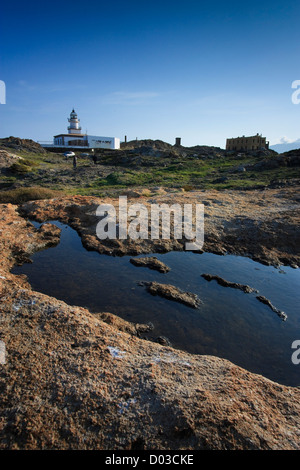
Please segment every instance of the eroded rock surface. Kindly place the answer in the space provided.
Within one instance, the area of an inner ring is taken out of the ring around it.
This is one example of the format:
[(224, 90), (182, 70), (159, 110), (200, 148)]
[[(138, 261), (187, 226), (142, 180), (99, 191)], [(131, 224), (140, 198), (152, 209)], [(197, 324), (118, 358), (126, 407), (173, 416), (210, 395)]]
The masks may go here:
[(162, 273), (170, 272), (170, 268), (156, 257), (143, 257), (141, 258), (132, 258), (131, 257), (130, 262), (136, 266), (147, 267), (150, 269), (156, 270)]
[(256, 298), (261, 302), (268, 306), (272, 311), (274, 311), (284, 322), (287, 318), (287, 315), (272, 304), (270, 300), (263, 296), (257, 296)]
[(0, 169), (2, 168), (6, 168), (17, 162), (21, 160), (21, 157), (18, 156), (9, 152), (0, 149)]
[[(17, 276), (10, 273), (19, 252), (26, 256), (54, 242), (58, 234), (45, 229), (39, 230), (20, 216), (15, 205), (0, 205), (0, 338), (3, 355), (0, 366), (0, 449), (108, 449), (112, 450), (133, 449), (163, 450), (194, 449), (300, 449), (300, 389), (281, 385), (240, 368), (226, 360), (210, 356), (193, 355), (141, 339), (120, 320), (100, 312), (96, 315), (83, 308), (69, 305), (52, 297), (33, 291), (24, 276)], [(50, 212), (57, 217), (59, 203), (63, 214), (67, 212), (66, 201), (47, 201), (36, 207), (48, 221)], [(75, 219), (76, 206), (70, 199), (69, 203)], [(79, 219), (82, 225), (82, 212), (79, 206)]]
[(132, 323), (121, 318), (109, 312), (98, 312), (93, 315), (100, 320), (124, 332), (140, 337), (149, 332), (153, 330), (154, 326), (151, 322), (147, 323), (148, 324)]
[(206, 274), (202, 274), (201, 276), (208, 281), (216, 280), (217, 283), (222, 286), (225, 287), (233, 288), (241, 290), (246, 293), (257, 292), (259, 292), (257, 290), (247, 285), (239, 284), (241, 283), (231, 282), (226, 280), (217, 275)]
[(147, 291), (153, 295), (157, 295), (164, 298), (181, 303), (193, 308), (197, 308), (201, 305), (201, 301), (196, 294), (189, 292), (185, 292), (175, 286), (168, 284), (162, 284), (157, 282), (145, 281), (139, 281), (138, 284), (146, 287)]
[[(186, 204), (204, 204), (204, 240), (203, 251), (210, 252), (222, 255), (233, 254), (247, 256), (256, 261), (269, 265), (288, 265), (294, 267), (300, 266), (300, 240), (299, 236), (300, 212), (299, 188), (272, 189), (257, 191), (195, 191), (160, 194), (156, 197), (139, 196), (139, 203), (144, 204), (150, 214), (151, 204), (178, 204), (182, 206)], [(134, 240), (128, 238), (124, 240), (116, 239), (98, 240), (96, 233), (96, 228), (100, 218), (96, 216), (97, 207), (101, 204), (108, 203), (114, 205), (118, 216), (119, 198), (102, 198), (78, 196), (70, 196), (44, 201), (37, 201), (25, 203), (21, 208), (22, 213), (27, 217), (43, 222), (57, 219), (73, 227), (81, 236), (83, 245), (88, 249), (117, 256), (128, 255), (134, 256), (149, 253), (162, 253), (174, 250), (184, 251), (186, 239), (174, 239), (171, 223), (171, 239), (164, 239), (152, 240), (151, 238)], [(136, 202), (136, 198), (128, 199), (128, 206)]]

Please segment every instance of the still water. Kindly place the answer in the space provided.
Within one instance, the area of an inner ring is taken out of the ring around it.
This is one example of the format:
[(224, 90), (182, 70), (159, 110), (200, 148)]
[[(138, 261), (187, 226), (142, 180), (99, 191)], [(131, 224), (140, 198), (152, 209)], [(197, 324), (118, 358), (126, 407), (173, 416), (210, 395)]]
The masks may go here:
[[(154, 330), (150, 332), (149, 337), (166, 336), (174, 347), (196, 354), (213, 355), (227, 359), (240, 366), (285, 385), (300, 386), (300, 365), (293, 364), (291, 358), (294, 351), (291, 347), (293, 341), (300, 340), (300, 270), (287, 267), (276, 268), (262, 265), (247, 258), (236, 256), (220, 256), (209, 253), (198, 254), (190, 252), (172, 252), (164, 254), (153, 254), (171, 268), (170, 272), (163, 274), (145, 267), (136, 267), (130, 263), (130, 256), (112, 257), (85, 250), (77, 233), (70, 227), (54, 221), (62, 230), (60, 245), (35, 253), (32, 257), (33, 263), (15, 267), (11, 271), (16, 274), (26, 274), (33, 289), (65, 301), (70, 304), (86, 307), (92, 312), (111, 312), (131, 322), (154, 324)], [(197, 294), (203, 303), (197, 310), (186, 306), (148, 293), (145, 288), (137, 284), (141, 280), (172, 284), (181, 289)], [(252, 293), (248, 294), (238, 290), (218, 285), (216, 281), (209, 282), (200, 276), (204, 273), (218, 275), (229, 281), (246, 284), (258, 290), (259, 294)], [(263, 295), (288, 316), (284, 322), (267, 306), (257, 300), (255, 295)]]

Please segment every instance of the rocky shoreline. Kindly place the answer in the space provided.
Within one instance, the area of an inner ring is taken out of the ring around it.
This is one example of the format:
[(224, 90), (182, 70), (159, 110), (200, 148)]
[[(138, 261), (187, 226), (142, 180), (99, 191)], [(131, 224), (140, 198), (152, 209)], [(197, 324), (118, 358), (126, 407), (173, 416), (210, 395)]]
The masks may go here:
[[(184, 248), (178, 240), (99, 241), (95, 235), (97, 220), (95, 209), (103, 200), (91, 197), (75, 196), (26, 203), (21, 206), (0, 204), (0, 293), (1, 319), (0, 340), (4, 350), (0, 367), (0, 449), (108, 449), (112, 450), (165, 449), (242, 449), (300, 449), (300, 388), (284, 386), (247, 371), (221, 358), (188, 354), (138, 337), (151, 325), (132, 325), (109, 313), (92, 314), (86, 309), (68, 304), (32, 290), (25, 276), (13, 275), (10, 271), (14, 264), (27, 261), (31, 253), (59, 243), (60, 230), (49, 221), (57, 220), (70, 225), (78, 231), (86, 248), (112, 255), (152, 253)], [(298, 266), (300, 257), (298, 249), (299, 203), (295, 190), (284, 189), (261, 192), (259, 199), (256, 192), (192, 192), (184, 194), (167, 194), (160, 197), (161, 202), (203, 202), (205, 206), (205, 251), (241, 254), (268, 264)], [(28, 219), (47, 222), (37, 230)], [(140, 198), (146, 205), (151, 203), (150, 198)], [(117, 204), (117, 199), (109, 199), (108, 203)]]
[[(300, 204), (297, 188), (286, 188), (261, 191), (209, 191), (169, 192), (150, 197), (143, 196), (143, 191), (136, 192), (135, 198), (128, 196), (128, 205), (138, 202), (143, 204), (150, 213), (151, 204), (180, 204), (204, 204), (204, 242), (203, 251), (215, 253), (220, 255), (231, 254), (246, 256), (264, 264), (277, 266), (285, 265), (297, 268), (300, 264), (300, 257), (299, 248), (300, 244), (298, 227), (300, 222), (299, 208)], [(165, 252), (185, 249), (185, 239), (172, 239), (172, 224), (171, 227), (171, 239), (141, 239), (133, 240), (129, 238), (125, 240), (116, 239), (99, 240), (96, 235), (96, 227), (100, 219), (96, 214), (97, 207), (101, 204), (110, 204), (114, 206), (118, 215), (119, 201), (118, 197), (105, 199), (85, 196), (70, 196), (46, 200), (27, 202), (20, 206), (20, 212), (24, 217), (42, 222), (53, 220), (58, 220), (69, 225), (78, 232), (86, 249), (98, 251), (100, 253), (118, 256), (127, 255), (137, 256), (141, 254)]]

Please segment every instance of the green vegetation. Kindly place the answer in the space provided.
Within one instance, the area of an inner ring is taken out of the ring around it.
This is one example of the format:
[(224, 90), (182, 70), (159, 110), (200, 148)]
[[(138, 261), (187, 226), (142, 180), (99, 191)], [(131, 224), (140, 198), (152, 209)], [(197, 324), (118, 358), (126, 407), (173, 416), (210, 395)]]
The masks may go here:
[(20, 174), (25, 174), (32, 171), (38, 167), (40, 165), (35, 161), (27, 159), (20, 159), (19, 161), (15, 163), (10, 167), (10, 171), (13, 173)]
[(0, 203), (5, 203), (20, 204), (30, 200), (48, 199), (60, 196), (62, 196), (61, 192), (41, 187), (28, 187), (26, 188), (18, 188), (4, 191), (0, 192)]
[(89, 188), (123, 188), (135, 186), (152, 186), (181, 187), (187, 190), (199, 188), (214, 188), (218, 189), (255, 186), (268, 184), (268, 173), (263, 179), (259, 173), (259, 181), (257, 178), (258, 174), (241, 173), (238, 168), (248, 163), (256, 163), (256, 159), (234, 159), (216, 158), (208, 160), (202, 160), (188, 158), (169, 162), (157, 159), (155, 167), (147, 167), (147, 160), (145, 165), (132, 169), (124, 167), (110, 173), (104, 178), (96, 178)]
[[(201, 189), (246, 189), (266, 187), (273, 184), (299, 179), (299, 163), (292, 166), (276, 163), (276, 155), (262, 156), (225, 154), (221, 153), (209, 155), (189, 155), (181, 156), (177, 154), (167, 153), (157, 156), (141, 155), (124, 151), (107, 152), (98, 153), (98, 161), (95, 165), (90, 157), (82, 158), (79, 153), (75, 171), (71, 159), (66, 159), (63, 155), (51, 153), (17, 152), (23, 158), (1, 172), (0, 177), (1, 196), (0, 202), (13, 202), (52, 197), (57, 194), (105, 196), (111, 194), (116, 195), (128, 188), (148, 188), (151, 194), (153, 187), (182, 188), (186, 191)], [(270, 162), (270, 165), (260, 165), (262, 161)]]

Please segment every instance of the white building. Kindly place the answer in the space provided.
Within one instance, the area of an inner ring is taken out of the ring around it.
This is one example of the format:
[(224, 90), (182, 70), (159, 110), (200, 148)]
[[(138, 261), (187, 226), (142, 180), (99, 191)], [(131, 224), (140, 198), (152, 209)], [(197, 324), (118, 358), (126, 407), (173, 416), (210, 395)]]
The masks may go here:
[(120, 149), (120, 139), (115, 137), (93, 136), (88, 135), (81, 132), (80, 122), (74, 109), (73, 109), (68, 120), (69, 124), (68, 129), (68, 133), (60, 134), (54, 136), (53, 140), (53, 144), (41, 144), (42, 146), (47, 147), (71, 148), (86, 149), (106, 148), (107, 149)]

